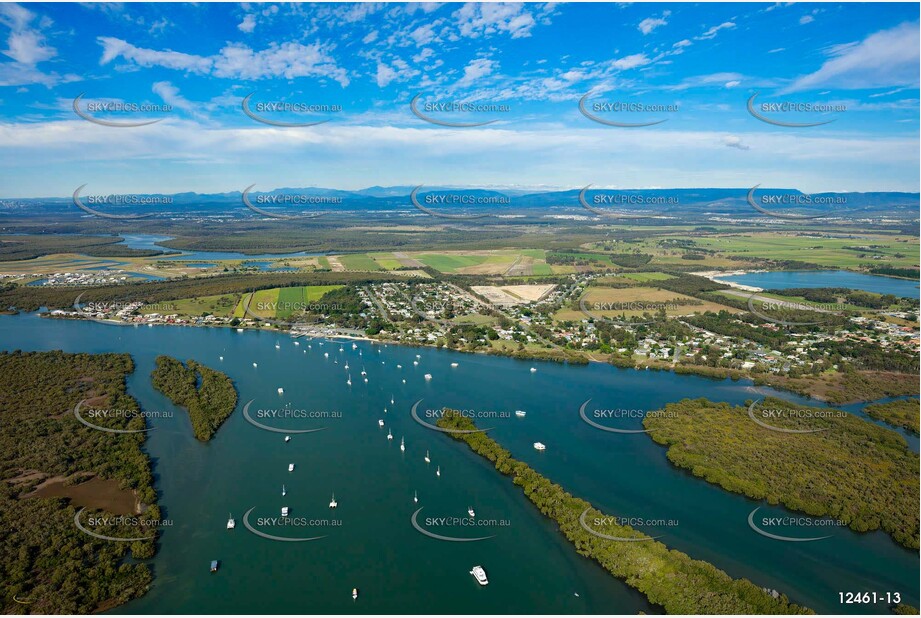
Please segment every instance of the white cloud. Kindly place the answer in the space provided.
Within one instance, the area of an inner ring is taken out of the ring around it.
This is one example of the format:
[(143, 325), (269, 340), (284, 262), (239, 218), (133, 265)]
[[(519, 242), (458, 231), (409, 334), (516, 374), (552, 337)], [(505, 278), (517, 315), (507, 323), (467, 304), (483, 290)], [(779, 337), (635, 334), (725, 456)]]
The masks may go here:
[(736, 27), (736, 24), (733, 22), (724, 22), (716, 26), (710, 28), (700, 35), (694, 38), (697, 40), (707, 40), (715, 38), (719, 31), (726, 29), (732, 29)]
[(637, 53), (639, 54), (634, 54), (623, 57), (612, 62), (612, 67), (619, 70), (626, 70), (650, 64), (651, 60), (643, 53)]
[(366, 36), (362, 38), (362, 43), (369, 44), (373, 42), (378, 38), (379, 34), (377, 30), (373, 30), (366, 35)]
[(252, 33), (254, 30), (256, 25), (255, 16), (252, 14), (246, 14), (241, 23), (237, 26), (239, 30), (245, 33)]
[(667, 25), (667, 18), (670, 14), (670, 11), (664, 11), (661, 17), (649, 17), (644, 19), (639, 23), (638, 28), (644, 35), (648, 35), (657, 28), (661, 26)]
[(499, 66), (499, 62), (486, 58), (481, 58), (471, 61), (464, 69), (464, 75), (457, 83), (458, 86), (465, 86), (470, 85), (482, 78), (491, 75)]
[(49, 60), (57, 55), (56, 49), (46, 43), (44, 35), (38, 30), (30, 26), (36, 15), (18, 4), (0, 4), (0, 23), (10, 29), (7, 41), (7, 49), (3, 51), (6, 56), (23, 65), (32, 67), (41, 62)]
[(739, 136), (733, 135), (727, 135), (722, 137), (722, 142), (724, 146), (741, 150), (749, 150), (750, 148), (748, 145), (744, 144), (742, 140)]
[(902, 24), (894, 28), (873, 33), (861, 42), (836, 46), (831, 50), (832, 58), (828, 60), (816, 71), (795, 80), (785, 91), (789, 92), (809, 90), (822, 87), (853, 89), (918, 85), (921, 40), (918, 22)]
[(500, 33), (507, 33), (513, 38), (529, 37), (531, 29), (537, 24), (533, 15), (529, 10), (533, 5), (506, 3), (479, 3), (471, 2), (465, 4), (452, 14), (456, 21), (461, 36), (472, 38), (483, 36), (489, 36)]
[(814, 21), (814, 17), (810, 15), (805, 15), (799, 18), (799, 25), (803, 25), (808, 24)]
[(739, 80), (733, 80), (726, 82), (724, 85), (725, 88), (733, 88), (737, 86), (741, 83)]
[(294, 42), (272, 43), (268, 48), (257, 51), (241, 43), (228, 44), (216, 55), (207, 57), (168, 50), (156, 50), (137, 47), (123, 40), (111, 37), (98, 37), (103, 49), (103, 54), (99, 64), (106, 64), (120, 58), (143, 67), (155, 66), (201, 74), (210, 74), (217, 77), (245, 79), (260, 79), (282, 77), (289, 79), (300, 77), (331, 78), (344, 87), (348, 85), (349, 79), (345, 70), (339, 67), (330, 53), (330, 47), (317, 43), (306, 45)]

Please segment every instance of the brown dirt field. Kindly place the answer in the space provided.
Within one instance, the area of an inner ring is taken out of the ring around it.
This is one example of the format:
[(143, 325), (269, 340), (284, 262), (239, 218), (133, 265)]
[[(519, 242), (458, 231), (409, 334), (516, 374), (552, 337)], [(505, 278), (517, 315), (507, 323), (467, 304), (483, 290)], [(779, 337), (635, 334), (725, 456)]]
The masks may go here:
[(65, 485), (65, 479), (58, 477), (54, 477), (43, 482), (32, 492), (22, 498), (37, 497), (59, 497), (68, 498), (73, 505), (103, 510), (119, 515), (129, 515), (138, 514), (138, 500), (133, 490), (121, 489), (117, 480), (106, 480), (95, 477), (87, 481), (74, 485)]

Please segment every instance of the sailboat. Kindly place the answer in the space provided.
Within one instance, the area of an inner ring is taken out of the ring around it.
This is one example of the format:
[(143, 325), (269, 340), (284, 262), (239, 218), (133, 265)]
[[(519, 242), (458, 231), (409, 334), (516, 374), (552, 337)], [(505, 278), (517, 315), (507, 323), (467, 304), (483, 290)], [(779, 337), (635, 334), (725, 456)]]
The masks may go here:
[(227, 529), (234, 529), (235, 527), (235, 521), (231, 513), (230, 515), (227, 524)]
[(352, 383), (350, 375), (349, 374), (347, 381), (347, 385), (349, 385), (349, 387)]
[(395, 402), (393, 395), (391, 395), (390, 402), (392, 404), (396, 403)]
[(438, 466), (436, 470), (436, 476), (440, 477), (441, 476), (440, 471), (440, 466)]
[(333, 509), (337, 508), (338, 504), (333, 493), (332, 498), (329, 504), (329, 508)]
[(366, 376), (367, 374), (363, 366), (361, 373), (362, 376)]
[(284, 442), (286, 443), (290, 441), (291, 440), (290, 436), (285, 435)]
[(429, 451), (427, 450), (425, 455), (424, 460), (426, 463), (430, 463), (431, 461)]
[(280, 349), (280, 344), (276, 343), (275, 346), (276, 349)]
[(424, 378), (426, 381), (430, 381), (432, 379), (432, 375), (427, 373), (425, 375), (424, 373)]
[(352, 345), (352, 350), (357, 349), (357, 346), (354, 342)]
[(378, 423), (380, 428), (384, 426), (384, 422), (383, 419), (379, 419)]
[(401, 436), (401, 440), (400, 449), (401, 451), (405, 452), (405, 442), (403, 438)]
[(253, 362), (252, 365), (254, 368), (258, 367), (257, 363)]
[(391, 431), (389, 429), (388, 432), (387, 439), (389, 440), (393, 440), (393, 436)]
[(475, 517), (475, 512), (472, 506), (469, 506), (467, 510), (468, 514), (471, 518)]
[(280, 395), (284, 394), (284, 389), (281, 387), (280, 386), (277, 390), (278, 394)]
[(347, 361), (344, 366), (344, 369), (347, 370), (349, 369), (349, 365)]
[(324, 352), (324, 357), (327, 358), (329, 357), (329, 354), (326, 352)]
[(286, 490), (285, 485), (283, 485), (281, 494), (283, 497), (286, 496)]
[(352, 596), (353, 600), (357, 600), (358, 596), (358, 590), (357, 588), (353, 588), (352, 592)]
[(418, 503), (418, 498), (417, 493), (418, 492), (414, 491), (414, 497), (413, 499), (414, 503)]
[(219, 360), (222, 361), (224, 360), (224, 357), (223, 356), (219, 356)]

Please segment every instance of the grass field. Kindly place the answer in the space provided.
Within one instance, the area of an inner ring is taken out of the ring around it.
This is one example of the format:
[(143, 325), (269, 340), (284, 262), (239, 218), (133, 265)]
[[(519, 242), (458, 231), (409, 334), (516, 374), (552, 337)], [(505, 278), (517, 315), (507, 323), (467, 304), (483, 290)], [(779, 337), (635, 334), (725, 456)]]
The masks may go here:
[[(238, 318), (251, 317), (284, 319), (305, 308), (307, 304), (319, 301), (323, 295), (332, 290), (344, 287), (340, 285), (325, 285), (323, 286), (301, 286), (285, 288), (275, 288), (257, 291), (253, 294), (243, 295), (233, 311), (233, 316)], [(249, 309), (248, 316), (244, 308), (249, 301)]]
[(672, 279), (675, 277), (666, 273), (656, 272), (641, 272), (639, 273), (626, 273), (622, 276), (639, 282), (658, 281)]
[(239, 302), (240, 294), (227, 294), (167, 301), (158, 304), (150, 305), (141, 308), (139, 313), (144, 314), (157, 313), (166, 315), (177, 314), (184, 316), (200, 316), (204, 313), (209, 313), (221, 317), (230, 317)]
[(348, 254), (339, 256), (338, 257), (339, 262), (342, 263), (347, 271), (378, 271), (383, 269), (382, 266), (367, 254)]
[(401, 262), (391, 253), (375, 253), (373, 254), (368, 254), (380, 267), (386, 270), (393, 270), (401, 268), (402, 266)]
[[(738, 310), (716, 303), (698, 300), (672, 291), (640, 286), (620, 289), (600, 287), (589, 287), (583, 295), (588, 310), (594, 315), (612, 318), (620, 316), (630, 317), (643, 315), (644, 313), (657, 314), (659, 306), (664, 306), (667, 316), (676, 316), (713, 311), (726, 310), (737, 314)], [(588, 317), (577, 308), (566, 307), (557, 312), (554, 316), (555, 321), (564, 321), (569, 320), (578, 321)]]
[[(845, 238), (829, 238), (765, 232), (760, 233), (733, 235), (720, 235), (685, 238), (695, 242), (698, 247), (718, 251), (725, 255), (753, 256), (759, 258), (781, 260), (795, 260), (843, 268), (853, 268), (863, 264), (888, 263), (897, 267), (917, 267), (919, 263), (919, 243), (917, 238), (874, 235), (856, 236)], [(860, 250), (848, 249), (844, 247), (866, 247)], [(880, 259), (873, 258), (881, 255)]]

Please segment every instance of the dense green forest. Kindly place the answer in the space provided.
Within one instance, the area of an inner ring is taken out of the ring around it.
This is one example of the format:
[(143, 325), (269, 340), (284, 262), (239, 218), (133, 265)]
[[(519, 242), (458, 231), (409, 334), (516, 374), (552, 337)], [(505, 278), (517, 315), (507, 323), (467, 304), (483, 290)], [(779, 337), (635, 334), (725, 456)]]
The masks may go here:
[[(512, 458), (509, 452), (484, 433), (451, 433), (452, 437), (468, 444), (472, 450), (493, 462), (499, 472), (512, 478), (542, 513), (557, 523), (561, 531), (575, 546), (579, 554), (593, 559), (614, 576), (646, 595), (650, 602), (663, 608), (669, 614), (793, 614), (812, 613), (807, 609), (791, 603), (782, 595), (776, 598), (746, 579), (735, 579), (706, 561), (696, 560), (657, 541), (637, 542), (613, 542), (589, 533), (580, 525), (580, 517), (587, 508), (592, 520), (606, 516), (586, 501), (573, 496), (523, 463)], [(437, 424), (444, 428), (467, 430), (476, 428), (472, 420), (453, 411), (447, 411)], [(644, 535), (629, 527), (610, 524), (597, 529), (602, 533), (628, 537)]]
[(751, 421), (747, 406), (734, 407), (726, 403), (715, 403), (704, 399), (686, 400), (666, 405), (665, 414), (647, 416), (644, 425), (653, 441), (668, 446), (667, 456), (672, 463), (730, 491), (815, 516), (832, 516), (857, 531), (885, 530), (898, 542), (908, 547), (919, 548), (919, 514), (918, 455), (910, 451), (904, 439), (895, 432), (846, 413), (819, 418), (827, 409), (803, 407), (779, 399), (767, 398), (755, 408), (777, 412), (767, 423), (782, 429), (826, 429), (820, 432), (796, 434), (771, 430)]
[(912, 431), (916, 434), (919, 434), (919, 399), (915, 398), (904, 399), (885, 403), (873, 404), (866, 406), (863, 411), (871, 417), (877, 419), (884, 421), (892, 425), (902, 427)]
[(181, 361), (165, 355), (161, 355), (156, 358), (156, 366), (152, 374), (152, 384), (175, 404), (187, 408), (195, 437), (201, 441), (208, 441), (235, 408), (237, 401), (237, 393), (231, 380), (226, 374), (205, 366), (190, 359), (184, 366)]
[[(160, 519), (149, 459), (141, 449), (145, 433), (115, 435), (81, 425), (72, 412), (76, 404), (87, 399), (97, 409), (137, 410), (137, 404), (125, 391), (125, 378), (135, 367), (127, 354), (66, 354), (60, 351), (27, 353), (17, 351), (0, 353), (0, 508), (0, 595), (4, 613), (32, 613), (51, 614), (88, 613), (120, 604), (144, 594), (153, 578), (147, 564), (123, 562), (130, 552), (135, 559), (148, 559), (155, 551), (154, 540), (125, 543), (99, 540), (78, 530), (73, 523), (77, 510), (62, 498), (41, 498), (28, 496), (40, 482), (50, 477), (64, 477), (69, 484), (90, 477), (117, 480), (123, 489), (135, 492), (145, 519)], [(146, 423), (141, 415), (111, 415), (93, 418), (96, 424), (118, 429), (143, 429)], [(105, 528), (104, 535), (132, 537), (156, 535), (155, 530), (120, 524)]]

